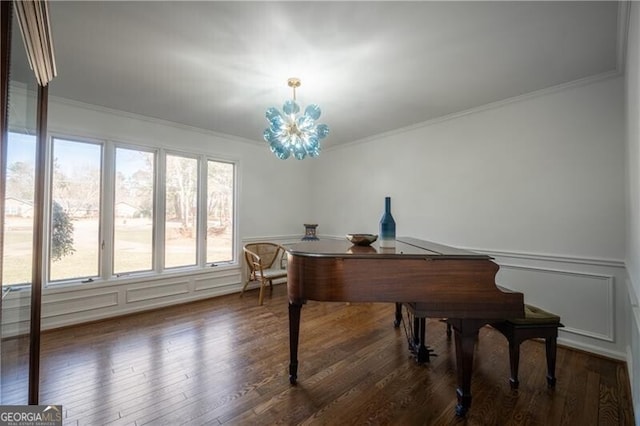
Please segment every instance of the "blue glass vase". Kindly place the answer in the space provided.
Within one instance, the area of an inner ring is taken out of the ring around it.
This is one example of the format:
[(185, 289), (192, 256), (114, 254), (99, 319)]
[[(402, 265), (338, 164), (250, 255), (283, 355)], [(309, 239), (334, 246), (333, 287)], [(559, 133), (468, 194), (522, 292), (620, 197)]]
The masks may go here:
[(396, 226), (395, 221), (391, 213), (391, 197), (385, 197), (385, 210), (383, 215), (380, 221), (379, 244), (380, 248), (395, 248), (396, 232)]

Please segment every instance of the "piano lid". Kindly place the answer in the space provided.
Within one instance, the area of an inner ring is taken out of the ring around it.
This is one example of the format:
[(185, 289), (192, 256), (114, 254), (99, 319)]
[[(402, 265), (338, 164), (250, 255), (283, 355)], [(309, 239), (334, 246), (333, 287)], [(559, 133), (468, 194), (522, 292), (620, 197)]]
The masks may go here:
[(348, 240), (330, 240), (304, 241), (284, 246), (291, 255), (307, 257), (334, 257), (373, 258), (402, 257), (415, 258), (450, 259), (491, 259), (490, 256), (414, 238), (408, 237), (401, 237), (396, 239), (396, 248), (380, 248), (377, 241), (369, 246), (362, 246), (352, 245)]

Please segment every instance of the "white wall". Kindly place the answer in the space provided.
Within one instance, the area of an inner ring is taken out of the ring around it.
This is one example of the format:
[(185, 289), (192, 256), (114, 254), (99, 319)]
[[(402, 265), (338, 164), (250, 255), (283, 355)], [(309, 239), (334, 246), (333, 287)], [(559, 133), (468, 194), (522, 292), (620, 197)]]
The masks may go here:
[(392, 196), (392, 212), (397, 223), (397, 233), (476, 250), (493, 255), (502, 268), (497, 278), (501, 285), (525, 292), (525, 301), (560, 314), (566, 327), (559, 338), (565, 344), (624, 359), (627, 342), (624, 309), (626, 294), (624, 263), (625, 243), (624, 141), (623, 78), (619, 76), (558, 88), (506, 102), (341, 148), (327, 150), (315, 165), (312, 182), (315, 216), (324, 233), (337, 236), (350, 232), (377, 233), (385, 195)]
[(640, 311), (637, 297), (640, 293), (640, 117), (640, 5), (636, 2), (630, 2), (630, 19), (628, 29), (625, 80), (626, 138), (627, 202), (626, 229), (627, 240), (626, 249), (626, 265), (629, 276), (629, 286), (631, 290), (629, 296), (633, 312), (629, 319), (630, 329), (630, 344), (628, 362), (631, 378), (635, 412), (637, 418), (640, 411)]
[[(574, 87), (466, 115), (341, 149), (327, 150), (316, 165), (313, 181), (318, 221), (331, 227), (325, 231), (335, 234), (357, 231), (376, 233), (385, 195), (390, 195), (398, 232), (459, 245), (486, 249), (616, 259), (624, 259), (624, 167), (622, 78), (614, 78), (583, 86)], [(335, 217), (335, 206), (339, 206), (339, 218)]]

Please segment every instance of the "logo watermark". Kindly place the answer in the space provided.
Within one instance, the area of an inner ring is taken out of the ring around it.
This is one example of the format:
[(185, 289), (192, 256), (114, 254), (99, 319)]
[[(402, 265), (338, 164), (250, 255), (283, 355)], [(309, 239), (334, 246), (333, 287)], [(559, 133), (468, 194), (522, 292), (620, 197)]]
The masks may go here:
[(0, 407), (0, 426), (62, 426), (62, 405), (4, 405)]

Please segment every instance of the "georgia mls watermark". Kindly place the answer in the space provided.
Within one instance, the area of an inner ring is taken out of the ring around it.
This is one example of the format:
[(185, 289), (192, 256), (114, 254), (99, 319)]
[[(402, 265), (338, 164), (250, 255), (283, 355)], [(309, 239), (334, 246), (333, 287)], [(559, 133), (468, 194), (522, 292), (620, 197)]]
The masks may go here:
[(0, 405), (0, 426), (62, 426), (62, 405)]

